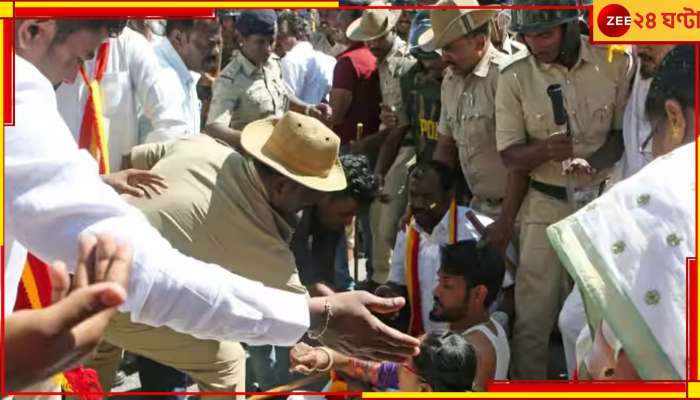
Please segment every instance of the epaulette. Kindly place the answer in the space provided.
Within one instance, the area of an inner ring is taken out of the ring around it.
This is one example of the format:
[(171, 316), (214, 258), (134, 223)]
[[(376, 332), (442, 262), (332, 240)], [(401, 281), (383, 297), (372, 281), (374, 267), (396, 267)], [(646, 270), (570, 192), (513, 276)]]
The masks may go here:
[(239, 72), (242, 67), (241, 63), (236, 60), (235, 53), (231, 58), (231, 60), (222, 70), (219, 77), (226, 79), (233, 82), (233, 77)]
[(510, 66), (514, 64), (519, 61), (526, 59), (528, 55), (530, 55), (529, 51), (525, 50), (518, 51), (518, 52), (507, 57), (504, 61), (499, 64), (499, 72), (502, 72)]

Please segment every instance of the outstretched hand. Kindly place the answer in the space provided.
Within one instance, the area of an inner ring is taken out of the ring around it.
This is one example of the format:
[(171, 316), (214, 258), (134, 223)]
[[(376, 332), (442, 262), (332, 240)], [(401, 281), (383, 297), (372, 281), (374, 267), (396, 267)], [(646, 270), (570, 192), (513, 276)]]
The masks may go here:
[(94, 352), (112, 315), (116, 312), (118, 306), (126, 302), (128, 282), (131, 268), (132, 252), (130, 245), (117, 245), (111, 237), (104, 235), (98, 237), (82, 236), (79, 241), (79, 258), (72, 290), (69, 294), (70, 280), (64, 263), (57, 261), (50, 266), (54, 305), (38, 310), (23, 310), (12, 314), (5, 319), (6, 361), (6, 391), (17, 391), (48, 378), (56, 373), (70, 368)]
[(159, 175), (146, 170), (132, 169), (127, 169), (102, 176), (104, 182), (111, 186), (118, 194), (128, 194), (135, 197), (144, 197), (151, 198), (153, 194), (159, 195), (164, 190), (168, 188), (163, 177)]
[(332, 312), (327, 329), (320, 339), (324, 345), (345, 354), (351, 355), (366, 359), (402, 362), (419, 352), (419, 340), (389, 327), (381, 322), (373, 313), (382, 314), (393, 314), (402, 308), (405, 304), (405, 299), (401, 297), (387, 298), (382, 298), (364, 291), (352, 291), (354, 292), (341, 293), (326, 297), (313, 298), (309, 300), (312, 316), (319, 324), (324, 324), (324, 305), (327, 300)]

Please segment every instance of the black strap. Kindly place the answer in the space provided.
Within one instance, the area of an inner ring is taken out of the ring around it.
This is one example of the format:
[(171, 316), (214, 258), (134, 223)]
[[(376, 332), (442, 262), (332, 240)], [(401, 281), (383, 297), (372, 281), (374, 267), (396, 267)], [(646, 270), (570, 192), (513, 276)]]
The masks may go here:
[(566, 188), (564, 187), (546, 184), (535, 180), (531, 180), (531, 187), (536, 190), (549, 196), (565, 202), (567, 201), (567, 195)]

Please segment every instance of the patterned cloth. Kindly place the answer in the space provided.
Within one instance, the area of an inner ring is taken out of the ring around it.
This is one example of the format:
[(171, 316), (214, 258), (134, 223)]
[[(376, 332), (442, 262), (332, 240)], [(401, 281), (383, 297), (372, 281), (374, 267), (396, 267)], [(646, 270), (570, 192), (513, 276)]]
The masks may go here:
[(583, 298), (589, 327), (592, 333), (603, 322), (604, 335), (617, 351), (622, 348), (635, 367), (641, 379), (684, 379), (686, 362), (685, 338), (686, 322), (686, 258), (694, 255), (696, 250), (695, 217), (695, 150), (692, 142), (656, 160), (630, 178), (621, 182), (604, 195), (573, 215), (549, 227), (547, 231), (550, 240), (563, 264), (576, 282)]

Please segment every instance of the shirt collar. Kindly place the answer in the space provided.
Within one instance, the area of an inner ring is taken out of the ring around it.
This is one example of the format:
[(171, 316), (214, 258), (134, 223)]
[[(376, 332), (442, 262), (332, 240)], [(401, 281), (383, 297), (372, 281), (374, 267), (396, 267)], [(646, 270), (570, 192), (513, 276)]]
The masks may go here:
[[(245, 57), (240, 50), (236, 53), (236, 57), (241, 66), (242, 69), (245, 75), (250, 76), (256, 73), (262, 73), (264, 67), (265, 67), (270, 63), (269, 59), (262, 67), (258, 67)], [(274, 55), (269, 56), (274, 58)]]
[(487, 41), (486, 43), (487, 49), (485, 53), (479, 62), (471, 73), (481, 78), (485, 78), (488, 74), (491, 61), (496, 54), (496, 50), (494, 46)]
[(339, 54), (338, 55), (337, 57), (339, 57), (353, 50), (360, 48), (366, 47), (364, 43), (362, 42), (352, 42), (346, 49)]
[(193, 78), (189, 70), (180, 56), (172, 45), (169, 39), (163, 39), (156, 46), (157, 51), (161, 56), (175, 71), (178, 75), (181, 81), (188, 83), (193, 81)]
[(407, 44), (399, 37), (395, 35), (395, 39), (390, 50), (384, 58), (380, 62), (383, 64), (387, 64), (391, 58), (401, 58), (407, 56), (408, 54)]
[(432, 234), (430, 234), (422, 227), (415, 221), (414, 225), (419, 233), (423, 233), (432, 237), (442, 231), (447, 229), (449, 222), (449, 206), (447, 210), (438, 224), (436, 224), (432, 231)]

